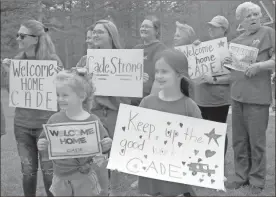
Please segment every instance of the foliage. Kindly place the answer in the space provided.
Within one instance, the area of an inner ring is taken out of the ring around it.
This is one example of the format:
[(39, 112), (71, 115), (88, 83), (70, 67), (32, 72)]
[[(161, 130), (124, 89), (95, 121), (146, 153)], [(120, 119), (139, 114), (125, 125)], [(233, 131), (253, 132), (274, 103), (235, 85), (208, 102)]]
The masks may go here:
[(207, 30), (206, 23), (213, 17), (218, 14), (223, 15), (229, 20), (231, 28), (229, 40), (237, 35), (236, 29), (238, 25), (234, 17), (236, 6), (245, 0), (231, 1), (203, 1), (181, 0), (87, 0), (1, 0), (1, 57), (13, 57), (16, 53), (17, 45), (15, 38), (16, 32), (22, 20), (30, 18), (34, 18), (41, 21), (49, 28), (57, 48), (58, 53), (65, 65), (69, 67), (74, 66), (83, 54), (84, 55), (86, 50), (85, 41), (86, 28), (99, 19), (108, 18), (116, 24), (120, 33), (123, 45), (127, 48), (131, 48), (139, 42), (139, 27), (146, 14), (153, 14), (160, 18), (162, 25), (162, 34), (161, 38), (164, 43), (170, 46), (172, 42), (173, 36), (175, 29), (175, 21), (185, 22), (193, 27), (201, 40), (207, 39)]

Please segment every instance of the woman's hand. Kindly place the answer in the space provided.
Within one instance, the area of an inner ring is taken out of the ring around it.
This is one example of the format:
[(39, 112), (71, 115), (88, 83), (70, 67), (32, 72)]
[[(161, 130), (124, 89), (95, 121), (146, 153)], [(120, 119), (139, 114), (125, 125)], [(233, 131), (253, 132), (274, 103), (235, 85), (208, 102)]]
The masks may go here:
[(214, 81), (212, 76), (208, 75), (203, 75), (201, 78), (201, 82), (212, 84), (214, 84)]
[(146, 83), (149, 79), (149, 75), (146, 73), (144, 73), (143, 76), (143, 83)]
[(233, 60), (232, 57), (225, 57), (222, 61), (223, 66), (225, 64), (232, 64)]
[(11, 61), (11, 59), (5, 58), (2, 62), (1, 66), (3, 67), (6, 72), (9, 72)]
[(49, 141), (46, 139), (39, 139), (37, 145), (38, 150), (41, 151), (46, 150), (48, 147)]
[(245, 75), (250, 78), (255, 76), (255, 75), (261, 71), (260, 66), (260, 62), (256, 63), (254, 63), (250, 65), (251, 66), (247, 68), (245, 72)]
[(198, 39), (196, 40), (192, 43), (192, 44), (196, 46), (200, 45), (201, 43), (202, 42)]
[(105, 138), (100, 141), (102, 148), (102, 152), (108, 152), (106, 151), (110, 150), (112, 143), (112, 139), (108, 137), (106, 138)]

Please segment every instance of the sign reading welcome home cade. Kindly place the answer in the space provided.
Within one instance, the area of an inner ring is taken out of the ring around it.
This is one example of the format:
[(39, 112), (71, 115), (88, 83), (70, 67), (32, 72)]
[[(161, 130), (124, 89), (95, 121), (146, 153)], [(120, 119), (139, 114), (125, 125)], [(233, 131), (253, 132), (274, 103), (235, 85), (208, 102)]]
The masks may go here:
[(89, 67), (89, 72), (93, 74), (94, 83), (96, 88), (95, 95), (104, 96), (110, 96), (133, 97), (142, 97), (143, 93), (143, 49), (95, 49), (87, 49), (87, 64)]
[(53, 111), (57, 111), (57, 105), (56, 86), (54, 82), (57, 72), (56, 70), (57, 66), (57, 61), (47, 60), (12, 60), (10, 65), (9, 96), (9, 107), (16, 107), (34, 109)]
[(53, 160), (56, 159), (77, 158), (86, 157), (97, 155), (100, 155), (102, 151), (100, 143), (100, 136), (99, 129), (97, 121), (93, 121), (89, 122), (79, 122), (67, 123), (51, 124), (47, 124), (43, 125), (46, 136), (49, 142), (48, 150), (49, 154), (49, 158)]
[(204, 187), (209, 188), (224, 190), (224, 154), (225, 136), (227, 128), (227, 124), (214, 122), (205, 120), (146, 109), (129, 105), (121, 104), (119, 110), (109, 161), (107, 168), (112, 170), (116, 169), (121, 172), (155, 179)]
[[(244, 72), (249, 66), (250, 68), (250, 64), (255, 63), (257, 58), (259, 49), (254, 47), (242, 45), (240, 44), (230, 43), (229, 48), (229, 52), (230, 52), (232, 57), (232, 61), (233, 61), (231, 65), (225, 64), (224, 66), (235, 70)], [(259, 44), (260, 41), (259, 40), (255, 40), (255, 45)]]
[(184, 53), (188, 60), (189, 65), (189, 69), (188, 71), (191, 79), (195, 79), (200, 77), (204, 75), (208, 75), (215, 76), (221, 75), (229, 73), (229, 71), (222, 66), (221, 62), (225, 57), (229, 56), (228, 46), (227, 39), (226, 37), (222, 38), (216, 39), (210, 41), (202, 42), (198, 45), (194, 45), (194, 44), (175, 47), (175, 49), (176, 49)]

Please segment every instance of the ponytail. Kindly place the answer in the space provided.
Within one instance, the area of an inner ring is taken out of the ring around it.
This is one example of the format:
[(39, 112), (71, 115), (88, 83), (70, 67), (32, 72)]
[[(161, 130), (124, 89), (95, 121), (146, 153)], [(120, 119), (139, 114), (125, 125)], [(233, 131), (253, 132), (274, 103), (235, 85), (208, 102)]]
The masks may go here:
[(183, 94), (187, 97), (189, 97), (189, 82), (188, 81), (184, 76), (181, 80), (180, 85), (180, 89)]

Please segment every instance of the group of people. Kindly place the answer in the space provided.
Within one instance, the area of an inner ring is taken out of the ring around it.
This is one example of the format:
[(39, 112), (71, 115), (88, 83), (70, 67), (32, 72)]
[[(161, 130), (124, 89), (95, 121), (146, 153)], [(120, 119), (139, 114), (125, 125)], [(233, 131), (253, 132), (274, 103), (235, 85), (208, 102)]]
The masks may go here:
[[(113, 171), (109, 174), (107, 169), (100, 169), (92, 157), (72, 159), (54, 160), (49, 160), (47, 153), (48, 142), (41, 124), (94, 121), (98, 119), (103, 154), (108, 154), (111, 148), (120, 103), (128, 104), (150, 109), (219, 122), (226, 123), (229, 107), (232, 106), (232, 126), (235, 172), (235, 181), (227, 184), (226, 187), (230, 189), (237, 189), (245, 185), (251, 185), (251, 191), (256, 194), (261, 192), (265, 187), (266, 165), (266, 132), (269, 116), (269, 107), (272, 100), (271, 79), (272, 72), (275, 68), (275, 29), (261, 25), (260, 19), (262, 15), (260, 7), (252, 2), (246, 2), (239, 5), (236, 10), (236, 17), (244, 29), (243, 33), (229, 42), (250, 46), (258, 40), (256, 47), (259, 51), (256, 63), (252, 63), (245, 72), (230, 70), (229, 74), (217, 76), (204, 75), (195, 81), (189, 78), (188, 67), (188, 61), (184, 54), (172, 48), (168, 47), (160, 41), (161, 23), (155, 16), (149, 16), (145, 18), (140, 27), (140, 32), (142, 43), (133, 48), (138, 49), (144, 49), (144, 77), (143, 98), (135, 98), (104, 96), (94, 96), (93, 76), (88, 73), (86, 56), (83, 56), (74, 68), (65, 70), (62, 63), (56, 53), (54, 45), (44, 25), (36, 20), (29, 20), (21, 24), (17, 36), (20, 52), (14, 59), (27, 60), (56, 60), (60, 69), (55, 79), (59, 109), (56, 113), (34, 109), (16, 108), (14, 120), (14, 132), (21, 163), (23, 178), (23, 190), (25, 196), (35, 196), (37, 179), (38, 163), (39, 158), (45, 189), (48, 196), (90, 196), (105, 195), (126, 177), (119, 172)], [(115, 24), (108, 20), (99, 20), (87, 29), (87, 48), (102, 49), (122, 49), (119, 33)], [(141, 194), (168, 196), (195, 196), (192, 186), (142, 177), (138, 177), (138, 188)], [(197, 37), (192, 27), (188, 25), (176, 22), (176, 32), (174, 38), (174, 46), (178, 46), (191, 44), (200, 45), (201, 41)], [(227, 36), (229, 29), (229, 22), (224, 16), (216, 16), (208, 23), (210, 40)], [(232, 56), (222, 59), (222, 64), (232, 64)], [(8, 73), (10, 61), (6, 61), (2, 65)], [(225, 150), (226, 155), (228, 141), (226, 135)]]

